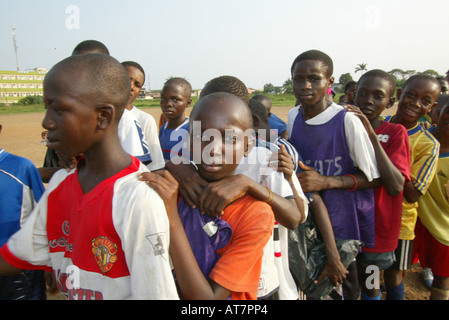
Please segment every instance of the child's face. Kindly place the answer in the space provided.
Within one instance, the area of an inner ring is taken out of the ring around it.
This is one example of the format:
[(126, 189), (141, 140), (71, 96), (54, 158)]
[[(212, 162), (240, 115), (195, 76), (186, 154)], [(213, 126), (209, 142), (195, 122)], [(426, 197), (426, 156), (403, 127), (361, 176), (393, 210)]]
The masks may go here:
[(436, 101), (440, 94), (440, 87), (435, 82), (424, 79), (419, 79), (419, 78), (412, 81), (402, 90), (398, 88), (398, 96), (400, 96), (397, 113), (399, 115), (407, 122), (412, 122), (417, 121), (431, 110), (436, 105)]
[(292, 74), (293, 89), (295, 96), (301, 105), (306, 106), (312, 106), (325, 101), (327, 89), (331, 87), (333, 83), (333, 77), (328, 77), (327, 70), (327, 66), (322, 62), (318, 60), (305, 60), (297, 63), (294, 68)]
[(127, 66), (126, 69), (130, 78), (131, 86), (131, 93), (130, 99), (127, 104), (132, 104), (133, 102), (138, 96), (144, 84), (145, 79), (143, 73), (137, 68), (131, 66)]
[(339, 104), (345, 103), (347, 100), (347, 96), (345, 95), (341, 95), (339, 98)]
[(73, 77), (69, 77), (61, 72), (57, 71), (47, 75), (44, 86), (44, 97), (46, 109), (46, 113), (42, 123), (43, 127), (48, 130), (47, 137), (48, 141), (47, 146), (58, 151), (63, 155), (69, 157), (74, 157), (86, 152), (94, 142), (98, 133), (97, 126), (98, 126), (99, 116), (94, 106), (90, 105), (82, 94), (87, 89), (83, 89), (83, 85)]
[[(213, 111), (209, 112), (199, 112), (198, 116), (192, 119), (193, 125), (201, 123), (201, 130), (191, 130), (190, 134), (191, 148), (191, 153), (195, 159), (199, 155), (194, 155), (195, 149), (194, 145), (201, 145), (201, 161), (196, 161), (199, 173), (202, 177), (208, 181), (215, 181), (223, 179), (225, 177), (233, 175), (243, 156), (247, 155), (248, 149), (248, 136), (243, 134), (248, 129), (252, 130), (251, 125), (247, 126), (243, 123), (248, 123), (248, 120), (242, 121), (241, 116), (241, 112), (234, 113), (220, 112), (220, 110), (226, 110), (226, 105), (227, 101), (219, 100), (204, 102), (201, 111), (209, 111), (206, 109), (214, 107)], [(239, 104), (237, 108), (243, 108)]]
[(355, 96), (357, 88), (357, 85), (355, 84), (350, 86), (349, 87), (345, 93), (348, 102), (353, 103), (354, 101)]
[(184, 87), (182, 86), (171, 83), (169, 83), (162, 88), (160, 104), (162, 111), (167, 119), (175, 119), (179, 117), (184, 115), (186, 108), (191, 104), (191, 100)]
[(359, 81), (355, 98), (355, 103), (370, 121), (376, 120), (381, 113), (387, 108), (392, 106), (394, 102), (394, 98), (392, 95), (391, 88), (388, 81), (379, 77), (371, 77), (373, 76), (363, 78)]

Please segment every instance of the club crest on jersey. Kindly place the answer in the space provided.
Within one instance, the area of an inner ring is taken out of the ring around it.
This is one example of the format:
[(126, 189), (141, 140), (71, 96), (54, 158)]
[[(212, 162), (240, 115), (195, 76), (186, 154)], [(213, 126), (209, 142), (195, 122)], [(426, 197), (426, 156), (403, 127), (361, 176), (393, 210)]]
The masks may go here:
[(101, 236), (92, 240), (92, 252), (97, 263), (101, 271), (105, 273), (110, 270), (117, 259), (117, 245), (115, 244), (106, 237)]

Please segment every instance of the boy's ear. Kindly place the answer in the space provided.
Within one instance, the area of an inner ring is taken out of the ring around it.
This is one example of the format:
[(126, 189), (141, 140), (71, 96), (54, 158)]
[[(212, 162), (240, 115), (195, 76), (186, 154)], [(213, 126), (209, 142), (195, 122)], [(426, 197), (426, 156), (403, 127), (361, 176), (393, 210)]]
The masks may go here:
[(259, 119), (260, 118), (254, 115), (252, 116), (253, 122), (253, 126), (254, 128), (258, 128), (259, 124), (260, 124)]
[(436, 100), (428, 111), (427, 114), (429, 114), (438, 104), (438, 103)]
[(112, 122), (116, 115), (116, 111), (114, 106), (109, 104), (105, 104), (97, 108), (97, 126), (99, 130), (104, 130), (111, 125)]
[(332, 75), (328, 80), (328, 87), (331, 88), (334, 83), (335, 79)]
[(400, 88), (398, 88), (396, 94), (396, 98), (399, 102), (402, 93), (402, 89)]
[(386, 109), (391, 108), (393, 106), (394, 106), (396, 100), (394, 96), (390, 97), (388, 105), (387, 104)]
[(256, 140), (256, 138), (254, 137), (247, 137), (247, 142), (244, 147), (244, 157), (248, 157), (248, 156), (255, 144)]

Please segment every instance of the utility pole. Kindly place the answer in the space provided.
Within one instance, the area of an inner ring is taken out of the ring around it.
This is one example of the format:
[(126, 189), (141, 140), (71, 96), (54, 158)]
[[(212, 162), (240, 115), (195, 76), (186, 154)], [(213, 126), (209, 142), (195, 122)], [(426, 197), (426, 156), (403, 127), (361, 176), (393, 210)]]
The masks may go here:
[(15, 27), (16, 26), (12, 25), (12, 29), (13, 45), (15, 50), (16, 62), (17, 67), (17, 71), (19, 71), (18, 53), (18, 48), (16, 38), (15, 31)]

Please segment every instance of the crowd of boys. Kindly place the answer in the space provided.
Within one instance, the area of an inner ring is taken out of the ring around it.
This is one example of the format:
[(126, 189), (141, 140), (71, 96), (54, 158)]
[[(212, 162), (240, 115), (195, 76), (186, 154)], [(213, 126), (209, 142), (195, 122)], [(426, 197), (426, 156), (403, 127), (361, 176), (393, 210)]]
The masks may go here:
[[(0, 213), (0, 299), (45, 299), (47, 289), (56, 287), (69, 299), (207, 299), (290, 300), (307, 299), (293, 278), (289, 268), (288, 234), (309, 219), (315, 221), (326, 250), (326, 259), (315, 282), (328, 278), (344, 300), (381, 300), (380, 271), (383, 275), (387, 300), (404, 300), (404, 277), (412, 263), (419, 262), (432, 277), (430, 299), (447, 300), (449, 296), (449, 100), (446, 95), (448, 81), (421, 74), (410, 77), (400, 89), (391, 75), (379, 69), (367, 71), (357, 82), (347, 83), (344, 96), (337, 104), (329, 93), (334, 83), (332, 58), (319, 50), (308, 50), (295, 58), (290, 69), (296, 102), (285, 123), (272, 112), (270, 99), (262, 95), (250, 96), (243, 82), (232, 76), (217, 77), (206, 83), (196, 104), (192, 105), (190, 82), (180, 77), (169, 78), (162, 89), (160, 105), (162, 112), (158, 127), (154, 118), (132, 105), (145, 82), (145, 71), (134, 61), (118, 62), (101, 42), (88, 40), (76, 46), (71, 56), (57, 63), (47, 74), (44, 81), (45, 116), (42, 123), (48, 149), (43, 168), (36, 169), (28, 160), (0, 151), (0, 187), (2, 191)], [(360, 241), (363, 245), (353, 262), (344, 267), (335, 244), (335, 239)], [(383, 117), (385, 109), (393, 107), (397, 99), (397, 111), (393, 116)]]

